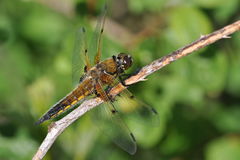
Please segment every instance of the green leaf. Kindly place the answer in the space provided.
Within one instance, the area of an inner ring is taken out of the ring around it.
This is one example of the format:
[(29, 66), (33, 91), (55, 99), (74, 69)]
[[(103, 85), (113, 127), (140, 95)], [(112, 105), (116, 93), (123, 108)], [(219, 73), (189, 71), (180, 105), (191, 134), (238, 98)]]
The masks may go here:
[[(21, 32), (23, 36), (34, 42), (38, 43), (42, 43), (42, 45), (54, 45), (58, 42), (64, 38), (63, 35), (66, 30), (66, 24), (68, 24), (66, 20), (65, 20), (61, 17), (53, 12), (47, 10), (47, 9), (39, 7), (40, 6), (36, 6), (35, 10), (30, 10), (28, 15), (23, 19), (21, 26)], [(35, 5), (31, 6), (34, 7), (34, 6)]]
[(216, 139), (210, 143), (208, 145), (205, 152), (206, 160), (239, 160), (240, 158), (240, 151), (239, 153), (240, 147), (240, 138), (236, 136), (226, 136), (218, 139)]
[[(226, 54), (223, 52), (216, 52), (214, 56), (210, 58), (197, 57), (191, 57), (191, 61), (189, 58), (189, 62), (191, 63), (192, 67), (190, 68), (191, 72), (191, 75), (194, 81), (197, 85), (199, 85), (204, 88), (206, 92), (218, 94), (220, 91), (224, 89), (227, 78), (228, 63), (227, 60)], [(204, 54), (214, 54), (210, 52), (206, 53)]]
[(234, 95), (237, 96), (239, 96), (240, 90), (240, 69), (239, 71), (240, 65), (240, 57), (237, 53), (238, 50), (235, 51), (229, 52), (233, 54), (233, 56), (232, 56), (230, 61), (231, 63), (229, 69), (229, 76), (228, 74), (229, 78), (227, 84), (227, 88), (228, 92), (229, 92)]
[(9, 17), (0, 14), (0, 45), (2, 45), (8, 42), (11, 42), (14, 38), (15, 34), (13, 28), (13, 27), (9, 18)]
[(218, 22), (224, 23), (228, 21), (230, 17), (234, 15), (235, 14), (238, 9), (239, 11), (239, 4), (240, 6), (239, 0), (229, 0), (227, 1), (221, 1), (224, 3), (218, 3), (220, 4), (218, 8), (214, 11), (214, 16), (217, 21), (218, 19)]
[(190, 146), (189, 141), (186, 136), (182, 135), (176, 131), (173, 131), (169, 133), (167, 138), (165, 139), (160, 147), (160, 149), (163, 154), (168, 154), (166, 155), (177, 153), (185, 150)]
[(239, 132), (240, 130), (239, 122), (240, 120), (240, 110), (238, 106), (228, 106), (231, 108), (222, 108), (217, 111), (210, 117), (213, 121), (213, 122), (219, 130), (223, 131), (224, 132)]
[(16, 132), (16, 136), (10, 138), (8, 137), (2, 137), (0, 134), (0, 157), (1, 159), (14, 160), (16, 159), (21, 160), (31, 159), (34, 153), (37, 149), (37, 143), (31, 139), (26, 130), (22, 130), (17, 133)]
[(144, 11), (144, 10), (153, 11), (160, 11), (163, 7), (167, 1), (168, 0), (137, 0), (139, 1), (134, 0), (130, 0), (129, 2), (129, 6), (130, 10), (131, 10), (136, 13), (140, 13)]
[(180, 7), (174, 8), (169, 12), (167, 22), (168, 20), (168, 28), (165, 33), (166, 39), (177, 47), (180, 47), (185, 45), (199, 38), (200, 38), (200, 36), (211, 32), (212, 28), (212, 26), (207, 16), (200, 10), (196, 8), (187, 6), (182, 6), (184, 7)]
[(198, 5), (199, 6), (207, 8), (215, 8), (222, 5), (222, 4), (226, 4), (225, 5), (231, 1), (232, 0), (227, 1), (223, 0), (194, 0), (194, 3)]

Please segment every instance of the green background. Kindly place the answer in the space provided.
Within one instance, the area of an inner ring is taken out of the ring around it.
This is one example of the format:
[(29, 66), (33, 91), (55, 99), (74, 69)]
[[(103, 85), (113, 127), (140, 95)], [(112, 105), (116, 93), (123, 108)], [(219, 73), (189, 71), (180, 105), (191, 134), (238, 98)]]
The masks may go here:
[[(142, 159), (181, 160), (185, 159), (194, 160), (204, 159), (209, 160), (240, 160), (240, 33), (235, 33), (228, 39), (221, 40), (173, 63), (149, 76), (147, 81), (136, 84), (130, 87), (133, 94), (140, 99), (154, 107), (159, 113), (160, 118), (159, 127), (153, 128), (147, 125), (138, 124), (132, 129), (137, 136), (138, 150), (136, 154), (132, 156), (123, 151), (115, 145), (109, 139), (98, 132), (87, 113), (64, 131), (58, 138), (44, 158), (49, 160), (54, 159), (62, 160), (71, 159), (78, 160), (115, 159)], [(71, 57), (74, 45), (75, 33), (80, 26), (85, 26), (89, 37), (93, 30), (93, 23), (97, 18), (105, 1), (63, 0), (36, 1), (30, 0), (0, 0), (0, 160), (20, 160), (31, 159), (47, 133), (47, 126), (50, 122), (35, 127), (34, 122), (56, 102), (71, 91)], [(104, 32), (103, 58), (105, 58), (120, 52), (130, 53), (134, 59), (134, 65), (129, 73), (133, 72), (148, 63), (192, 42), (201, 36), (223, 27), (240, 19), (240, 0), (181, 0), (177, 1), (171, 0), (141, 0), (117, 1), (109, 2), (109, 12), (108, 17), (112, 23), (107, 23)]]

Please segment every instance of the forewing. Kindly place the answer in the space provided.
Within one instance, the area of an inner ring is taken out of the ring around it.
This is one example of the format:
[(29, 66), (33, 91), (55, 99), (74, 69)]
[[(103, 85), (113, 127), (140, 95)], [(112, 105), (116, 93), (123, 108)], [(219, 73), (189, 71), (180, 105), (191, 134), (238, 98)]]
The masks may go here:
[(99, 62), (101, 58), (102, 42), (102, 35), (104, 30), (104, 26), (107, 12), (107, 5), (105, 5), (102, 10), (101, 13), (101, 14), (98, 19), (96, 27), (91, 40), (90, 43), (89, 49), (89, 53), (91, 60), (95, 60), (91, 62), (94, 64), (100, 63)]
[(85, 29), (82, 27), (77, 31), (76, 36), (76, 37), (74, 49), (72, 56), (72, 83), (74, 88), (79, 82), (82, 75), (83, 77), (84, 71), (84, 67), (90, 64), (89, 61), (89, 59), (87, 53), (87, 45), (86, 40)]

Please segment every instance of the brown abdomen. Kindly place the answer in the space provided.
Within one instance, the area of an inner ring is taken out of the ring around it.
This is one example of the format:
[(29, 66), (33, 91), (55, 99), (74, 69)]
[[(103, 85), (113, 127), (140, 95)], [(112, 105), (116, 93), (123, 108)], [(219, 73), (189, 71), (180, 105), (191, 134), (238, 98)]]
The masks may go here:
[(75, 89), (65, 97), (58, 102), (45, 113), (36, 123), (36, 124), (40, 124), (47, 120), (51, 119), (59, 115), (76, 104), (77, 103), (82, 100), (87, 96), (90, 95), (94, 88), (90, 80), (85, 80)]

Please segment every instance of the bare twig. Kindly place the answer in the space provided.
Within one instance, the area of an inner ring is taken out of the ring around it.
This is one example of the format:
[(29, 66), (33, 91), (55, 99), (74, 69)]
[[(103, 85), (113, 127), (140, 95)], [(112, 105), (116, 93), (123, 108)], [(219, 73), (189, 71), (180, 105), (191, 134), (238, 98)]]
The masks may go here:
[[(136, 74), (125, 80), (125, 84), (129, 85), (145, 80), (145, 76), (146, 77), (154, 72), (176, 60), (204, 47), (224, 38), (229, 38), (229, 35), (235, 32), (240, 30), (240, 20), (234, 23), (227, 26), (210, 34), (200, 37), (200, 39), (182, 48), (175, 51), (168, 55), (154, 61), (150, 64), (144, 67)], [(35, 160), (42, 159), (56, 139), (67, 127), (84, 114), (91, 109), (95, 107), (103, 102), (100, 98), (94, 98), (84, 102), (77, 108), (60, 120), (53, 123), (49, 129), (48, 133), (46, 137), (39, 148), (37, 152), (33, 158)], [(109, 93), (114, 96), (118, 94), (126, 88), (126, 87), (121, 84), (116, 85)]]

